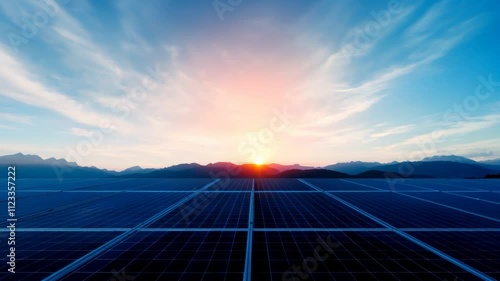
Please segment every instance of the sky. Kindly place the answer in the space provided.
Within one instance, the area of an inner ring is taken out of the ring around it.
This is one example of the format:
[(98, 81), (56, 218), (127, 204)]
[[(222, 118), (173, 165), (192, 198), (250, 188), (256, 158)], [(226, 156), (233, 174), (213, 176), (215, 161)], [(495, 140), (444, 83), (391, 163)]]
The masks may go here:
[(428, 156), (455, 154), (478, 160), (500, 158), (500, 9), (500, 2), (495, 0), (459, 1), (380, 0), (376, 1), (264, 0), (78, 1), (72, 0), (0, 1), (0, 155), (21, 153), (60, 158), (83, 165), (119, 170), (136, 165), (144, 167), (163, 167), (180, 163), (230, 161), (236, 163), (262, 162), (319, 166), (356, 160), (385, 162), (421, 159)]

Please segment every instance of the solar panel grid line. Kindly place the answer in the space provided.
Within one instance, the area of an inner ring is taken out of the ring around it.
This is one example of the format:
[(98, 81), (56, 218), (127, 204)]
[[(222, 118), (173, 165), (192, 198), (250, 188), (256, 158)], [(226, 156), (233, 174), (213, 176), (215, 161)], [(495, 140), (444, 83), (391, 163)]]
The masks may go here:
[(450, 192), (444, 192), (447, 194), (460, 197), (467, 198), (489, 203), (494, 204), (500, 205), (500, 202), (493, 201), (480, 198), (469, 196), (461, 194), (454, 193)]
[(498, 222), (500, 222), (500, 219), (498, 219), (483, 215), (477, 213), (464, 210), (460, 208), (454, 207), (448, 205), (435, 202), (430, 200), (424, 199), (414, 196), (398, 192), (394, 192), (397, 194), (409, 197), (415, 199), (430, 203), (434, 204), (448, 208), (455, 210), (473, 215), (487, 219)]
[[(407, 186), (419, 188), (416, 190), (415, 190), (416, 192), (423, 191), (430, 191), (434, 192), (439, 191), (438, 189), (428, 188), (430, 187), (419, 186), (414, 184), (408, 183), (408, 180), (404, 179), (405, 180), (398, 181), (397, 184), (399, 184)], [(387, 180), (379, 179), (372, 179), (373, 181), (382, 182), (387, 182)], [(391, 190), (395, 190), (397, 189), (393, 186), (391, 186)]]
[(455, 194), (465, 194), (465, 196), (471, 196), (471, 197), (484, 199), (495, 202), (500, 203), (500, 193), (497, 193), (489, 191), (487, 192), (473, 192), (465, 193), (459, 192), (461, 193), (455, 192), (452, 193)]
[(500, 228), (500, 223), (494, 221), (458, 211), (431, 203), (400, 195), (393, 192), (388, 193), (365, 194), (361, 193), (356, 194), (348, 193), (335, 193), (336, 196), (349, 202), (357, 206), (363, 206), (363, 210), (373, 214), (385, 221), (398, 228), (407, 227), (424, 227), (428, 228), (437, 227), (441, 228), (445, 227), (460, 228), (468, 227), (483, 228)]
[[(448, 183), (444, 183), (439, 181), (433, 181), (433, 183), (438, 185), (454, 187), (458, 187), (469, 190), (474, 191), (488, 191), (487, 189), (471, 187), (467, 186), (462, 186), (460, 185), (458, 186), (454, 184), (450, 184), (448, 180)], [(419, 183), (426, 183), (426, 182), (422, 180), (415, 179), (413, 180)]]
[[(68, 274), (75, 270), (87, 262), (91, 260), (100, 254), (104, 252), (116, 244), (124, 240), (134, 234), (138, 229), (146, 227), (151, 224), (156, 220), (174, 209), (178, 206), (189, 200), (198, 193), (194, 193), (191, 195), (186, 197), (175, 204), (170, 206), (165, 209), (132, 229), (128, 231), (123, 233), (97, 248), (91, 252), (88, 253), (77, 260), (73, 261), (72, 263), (57, 271), (52, 274), (44, 279), (44, 281), (54, 281), (62, 278)], [(212, 185), (218, 182), (221, 179), (216, 179), (211, 182), (205, 185), (201, 190), (209, 188)]]
[(168, 228), (179, 228), (200, 227), (204, 228), (213, 227), (226, 227), (239, 228), (247, 226), (246, 217), (250, 194), (245, 192), (243, 193), (218, 193), (217, 196), (213, 196), (209, 193), (200, 193), (200, 195), (196, 196), (186, 204), (184, 204), (179, 207), (167, 217), (159, 219), (149, 227)]
[[(103, 195), (86, 199), (76, 202), (71, 203), (56, 207), (42, 210), (32, 213), (25, 215), (18, 216), (19, 219), (24, 219), (22, 220), (30, 219), (46, 215), (48, 213), (56, 211), (60, 211), (67, 210), (72, 208), (101, 200), (101, 199), (109, 197), (114, 195), (115, 194), (110, 194), (108, 195)], [(31, 197), (23, 197), (18, 199), (21, 205), (27, 198), (33, 198)], [(0, 225), (6, 224), (6, 222), (1, 222)], [(49, 196), (51, 195), (53, 194), (49, 194)]]
[(384, 190), (379, 188), (378, 188), (364, 184), (359, 183), (344, 179), (339, 179), (342, 181), (347, 182), (358, 185), (366, 187), (371, 188), (378, 190)]
[(243, 281), (251, 281), (252, 261), (253, 230), (254, 224), (254, 207), (255, 183), (255, 179), (252, 179), (251, 197), (250, 198), (249, 210), (248, 225), (247, 236), (246, 253), (244, 270), (243, 275)]
[(124, 268), (128, 274), (140, 280), (234, 280), (242, 278), (245, 254), (246, 230), (242, 232), (179, 232), (175, 233), (169, 232), (156, 232), (144, 233), (138, 232), (123, 242), (114, 246), (94, 260), (90, 261), (69, 275), (64, 280), (104, 280), (102, 272), (109, 273), (112, 268)]
[(380, 219), (351, 204), (332, 194), (326, 193), (332, 198), (343, 204), (364, 215), (394, 231), (394, 232), (407, 239), (448, 261), (471, 273), (484, 280), (489, 280), (494, 281), (494, 279), (482, 272), (453, 257), (448, 255), (441, 251), (419, 240), (407, 233), (402, 231)]
[[(163, 193), (159, 194), (150, 194), (148, 193), (137, 195), (125, 193), (120, 193), (106, 199), (79, 205), (69, 209), (52, 211), (41, 217), (26, 219), (22, 222), (25, 227), (49, 227), (53, 228), (70, 227), (84, 228), (89, 227), (133, 227), (139, 223), (167, 206), (176, 202), (187, 195), (186, 193), (167, 194)], [(74, 219), (77, 216), (78, 220)]]
[(432, 201), (438, 203), (461, 209), (465, 211), (471, 212), (497, 219), (500, 219), (500, 203), (496, 202), (487, 202), (476, 198), (454, 195), (449, 193), (443, 192), (439, 192), (441, 193), (431, 195), (423, 193), (414, 194), (410, 194), (410, 195), (423, 199)]

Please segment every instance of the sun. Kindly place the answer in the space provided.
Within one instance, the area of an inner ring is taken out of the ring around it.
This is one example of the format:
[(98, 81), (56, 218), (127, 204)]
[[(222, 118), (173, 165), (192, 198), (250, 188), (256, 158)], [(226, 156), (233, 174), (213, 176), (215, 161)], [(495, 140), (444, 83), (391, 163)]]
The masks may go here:
[(257, 165), (262, 165), (263, 163), (262, 159), (261, 158), (257, 158), (254, 160), (254, 164)]

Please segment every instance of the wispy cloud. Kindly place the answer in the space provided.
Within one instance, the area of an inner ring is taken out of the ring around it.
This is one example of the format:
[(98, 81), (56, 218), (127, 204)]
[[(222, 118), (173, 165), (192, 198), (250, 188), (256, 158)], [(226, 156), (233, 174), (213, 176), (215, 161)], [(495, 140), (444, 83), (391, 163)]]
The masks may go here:
[(414, 127), (415, 129), (415, 125), (403, 125), (405, 126), (400, 126), (392, 128), (387, 129), (381, 132), (374, 133), (369, 136), (372, 138), (376, 138), (374, 139), (381, 138), (388, 136), (402, 134), (411, 131)]
[(0, 113), (0, 119), (2, 119), (8, 122), (12, 122), (27, 125), (32, 125), (32, 121), (33, 117), (29, 116), (16, 114), (4, 113)]

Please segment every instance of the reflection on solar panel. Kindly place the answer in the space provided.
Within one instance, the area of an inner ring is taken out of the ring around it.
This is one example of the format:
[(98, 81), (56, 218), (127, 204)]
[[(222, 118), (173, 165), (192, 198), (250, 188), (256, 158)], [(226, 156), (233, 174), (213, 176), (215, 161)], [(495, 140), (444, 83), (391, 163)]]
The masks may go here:
[(101, 200), (76, 205), (71, 208), (67, 208), (35, 214), (23, 219), (22, 223), (24, 227), (35, 228), (63, 228), (67, 227), (82, 228), (114, 228), (133, 227), (168, 206), (169, 206), (187, 195), (183, 193), (161, 193), (157, 194), (147, 193), (121, 193), (117, 194), (113, 194)]
[(246, 192), (230, 193), (215, 193), (201, 193), (186, 203), (177, 208), (170, 213), (154, 222), (150, 227), (167, 228), (246, 228), (248, 224), (248, 220), (249, 202), (250, 194)]
[(430, 228), (500, 228), (500, 222), (491, 220), (435, 204), (414, 199), (395, 193), (379, 193), (369, 194), (365, 193), (359, 194), (345, 193), (343, 194), (335, 194), (340, 198), (345, 200), (357, 206), (361, 209), (378, 217), (390, 224), (396, 227), (403, 228), (413, 228), (417, 227)]
[[(21, 180), (17, 183), (16, 274), (8, 273), (4, 255), (0, 280), (287, 280), (493, 280), (500, 277), (500, 193), (491, 192), (500, 181), (412, 179), (403, 181), (392, 187), (385, 180), (369, 179), (219, 179), (74, 179), (59, 181), (42, 179), (38, 180)], [(3, 245), (9, 233), (5, 216), (1, 222), (0, 239)], [(2, 208), (7, 209), (7, 200), (1, 200)]]
[(500, 281), (500, 232), (451, 232), (447, 231), (445, 232), (412, 232), (411, 235), (425, 242), (462, 261)]
[(247, 232), (212, 232), (140, 232), (135, 234), (128, 239), (117, 245), (98, 258), (82, 266), (76, 271), (62, 280), (108, 280), (121, 270), (129, 277), (135, 280), (242, 280), (245, 259), (246, 239)]
[(392, 232), (256, 232), (254, 236), (253, 253), (253, 260), (254, 268), (252, 274), (256, 280), (446, 280), (452, 280), (456, 277), (466, 280), (474, 279), (474, 276), (462, 269)]
[(353, 182), (349, 180), (337, 179), (311, 179), (307, 181), (324, 190), (339, 191), (379, 191), (388, 190), (387, 186), (383, 187), (382, 189), (370, 186), (360, 182)]
[(306, 185), (294, 179), (268, 179), (264, 180), (258, 179), (254, 182), (256, 183), (255, 190), (258, 191), (288, 191), (299, 190), (312, 191), (312, 189)]
[(113, 232), (28, 232), (18, 231), (16, 234), (16, 273), (14, 274), (7, 272), (8, 265), (3, 261), (1, 265), (0, 280), (41, 280), (45, 277), (61, 268), (68, 265), (72, 261), (77, 259), (112, 239), (120, 233)]
[(381, 226), (360, 214), (354, 213), (347, 207), (339, 203), (332, 200), (326, 195), (319, 193), (310, 193), (306, 195), (302, 193), (257, 193), (255, 201), (255, 227), (260, 228), (352, 228), (381, 227)]

